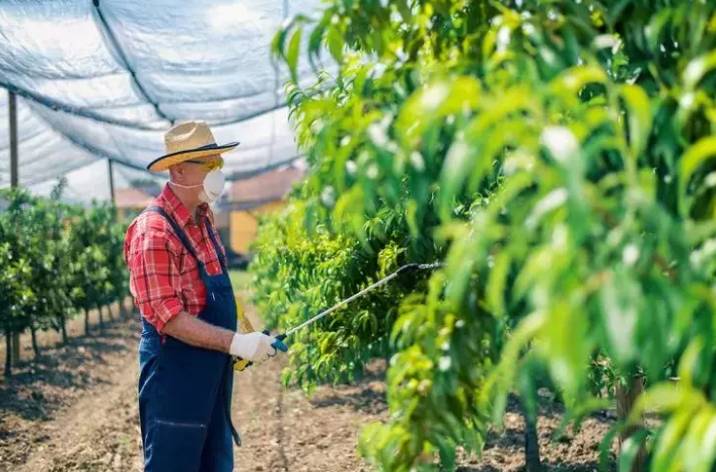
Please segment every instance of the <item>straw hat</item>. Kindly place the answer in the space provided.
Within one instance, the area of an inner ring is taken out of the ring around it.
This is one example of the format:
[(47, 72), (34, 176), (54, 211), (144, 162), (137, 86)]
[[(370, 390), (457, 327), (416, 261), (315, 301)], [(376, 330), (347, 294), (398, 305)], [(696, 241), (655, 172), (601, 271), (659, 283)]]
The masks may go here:
[(146, 168), (151, 171), (165, 171), (171, 166), (189, 160), (218, 154), (229, 151), (238, 146), (239, 142), (217, 145), (213, 135), (207, 124), (202, 121), (190, 121), (177, 124), (164, 135), (166, 154), (152, 161)]

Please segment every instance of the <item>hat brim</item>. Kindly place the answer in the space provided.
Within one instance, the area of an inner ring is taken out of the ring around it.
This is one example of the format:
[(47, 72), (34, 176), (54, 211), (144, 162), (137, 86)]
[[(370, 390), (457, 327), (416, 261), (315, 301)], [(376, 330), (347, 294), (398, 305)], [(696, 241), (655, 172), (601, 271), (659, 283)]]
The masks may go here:
[(231, 151), (241, 143), (237, 142), (234, 142), (222, 145), (213, 144), (194, 149), (181, 151), (164, 155), (149, 163), (146, 168), (150, 171), (157, 172), (165, 171), (172, 166), (191, 159), (204, 157)]

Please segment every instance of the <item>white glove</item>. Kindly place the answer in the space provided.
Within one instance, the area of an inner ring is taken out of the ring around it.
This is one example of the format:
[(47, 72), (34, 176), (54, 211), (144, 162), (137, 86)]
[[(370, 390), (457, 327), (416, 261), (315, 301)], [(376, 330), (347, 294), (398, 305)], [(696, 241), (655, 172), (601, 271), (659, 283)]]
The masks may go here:
[(253, 332), (247, 334), (235, 333), (231, 343), (229, 352), (232, 356), (236, 356), (254, 362), (261, 362), (276, 354), (276, 349), (270, 345), (276, 340), (272, 337), (260, 332)]

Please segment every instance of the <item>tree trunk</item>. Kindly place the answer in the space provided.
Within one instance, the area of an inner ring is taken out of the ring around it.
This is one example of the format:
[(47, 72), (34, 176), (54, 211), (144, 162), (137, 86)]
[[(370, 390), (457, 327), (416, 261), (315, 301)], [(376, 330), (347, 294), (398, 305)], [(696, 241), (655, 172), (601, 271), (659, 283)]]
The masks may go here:
[(11, 340), (12, 336), (9, 330), (5, 330), (6, 351), (5, 368), (4, 373), (5, 377), (10, 377), (12, 374), (12, 351)]
[[(619, 420), (626, 420), (630, 413), (638, 397), (644, 390), (644, 379), (641, 375), (636, 375), (630, 379), (630, 385), (625, 386), (620, 383), (617, 384), (616, 391), (616, 399), (617, 415)], [(647, 452), (642, 445), (632, 466), (631, 472), (641, 472), (646, 471)], [(619, 437), (619, 449), (621, 450), (623, 442), (636, 431), (639, 429), (640, 425), (631, 425), (622, 432)]]
[(98, 304), (97, 306), (99, 317), (99, 324), (100, 332), (103, 332), (104, 330), (104, 323), (103, 319), (102, 308), (101, 304)]
[(21, 359), (20, 350), (20, 333), (15, 331), (12, 335), (12, 352), (13, 364), (18, 365)]
[(37, 340), (36, 332), (36, 328), (34, 324), (30, 324), (32, 346), (34, 353), (36, 359), (40, 356), (40, 351), (39, 346)]
[(62, 339), (62, 343), (63, 345), (67, 344), (68, 340), (68, 337), (66, 327), (66, 317), (63, 313), (61, 316), (60, 314), (60, 323)]
[(107, 302), (106, 307), (108, 314), (108, 319), (113, 322), (114, 318), (112, 310), (112, 304)]
[(526, 468), (527, 472), (541, 472), (541, 465), (539, 447), (536, 419), (530, 415), (524, 405), (522, 403), (522, 411), (525, 422), (525, 431), (524, 435), (525, 443), (525, 454)]
[(84, 308), (84, 331), (86, 336), (90, 335), (89, 311), (87, 308)]
[(127, 319), (128, 315), (125, 304), (125, 300), (123, 296), (120, 293), (118, 296), (118, 302), (120, 317), (120, 319), (124, 320)]

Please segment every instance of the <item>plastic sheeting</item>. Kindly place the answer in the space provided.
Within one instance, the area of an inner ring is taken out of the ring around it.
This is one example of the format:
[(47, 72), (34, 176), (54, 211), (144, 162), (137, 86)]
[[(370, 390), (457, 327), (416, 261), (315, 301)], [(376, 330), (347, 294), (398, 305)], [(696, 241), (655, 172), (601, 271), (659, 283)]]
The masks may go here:
[[(109, 159), (138, 170), (164, 152), (163, 133), (174, 123), (191, 119), (205, 120), (211, 125), (218, 142), (241, 141), (238, 151), (227, 155), (225, 170), (230, 179), (242, 178), (295, 159), (298, 153), (283, 101), (283, 86), (289, 74), (270, 60), (270, 43), (277, 29), (284, 20), (298, 13), (314, 16), (321, 0), (194, 0), (190, 2), (130, 0), (3, 0), (0, 4), (0, 86), (18, 94), (19, 174), (22, 185), (44, 188), (47, 182), (99, 159)], [(0, 187), (9, 185), (8, 99), (0, 93)], [(300, 60), (300, 76), (309, 82), (314, 77), (306, 60)]]

